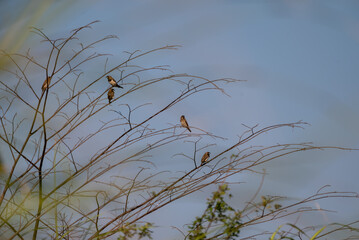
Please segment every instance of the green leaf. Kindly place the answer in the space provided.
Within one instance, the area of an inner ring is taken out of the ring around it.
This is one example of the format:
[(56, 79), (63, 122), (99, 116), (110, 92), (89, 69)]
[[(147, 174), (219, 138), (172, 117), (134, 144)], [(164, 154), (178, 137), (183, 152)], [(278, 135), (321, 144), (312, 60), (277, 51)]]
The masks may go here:
[(272, 235), (270, 239), (270, 240), (274, 240), (275, 235), (276, 235), (279, 230), (283, 225), (280, 225)]
[(326, 227), (325, 225), (324, 227), (323, 227), (314, 234), (310, 240), (314, 240), (319, 233), (323, 231)]

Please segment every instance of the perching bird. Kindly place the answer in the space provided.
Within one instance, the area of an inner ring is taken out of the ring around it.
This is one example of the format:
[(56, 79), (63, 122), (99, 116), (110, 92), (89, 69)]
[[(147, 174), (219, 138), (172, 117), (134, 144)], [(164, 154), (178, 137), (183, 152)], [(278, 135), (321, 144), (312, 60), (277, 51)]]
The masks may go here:
[(205, 152), (203, 156), (202, 157), (201, 161), (201, 165), (204, 165), (208, 160), (210, 156), (210, 152)]
[(48, 76), (45, 80), (43, 84), (41, 89), (43, 90), (41, 91), (45, 91), (49, 86), (51, 81), (51, 77)]
[(108, 98), (110, 104), (111, 102), (111, 101), (114, 97), (114, 89), (112, 88), (110, 90), (109, 88), (108, 94)]
[(124, 88), (122, 86), (118, 85), (116, 81), (115, 81), (113, 77), (108, 75), (108, 76), (105, 77), (109, 80), (108, 81), (111, 85), (113, 87)]
[(183, 114), (180, 118), (180, 120), (181, 126), (187, 129), (191, 132), (190, 128), (189, 127), (188, 123), (184, 115)]

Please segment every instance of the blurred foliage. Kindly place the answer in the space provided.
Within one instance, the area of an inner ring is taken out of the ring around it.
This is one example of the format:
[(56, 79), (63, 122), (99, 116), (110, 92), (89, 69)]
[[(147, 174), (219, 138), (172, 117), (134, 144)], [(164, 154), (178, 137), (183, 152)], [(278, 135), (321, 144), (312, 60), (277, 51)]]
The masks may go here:
[(134, 239), (136, 236), (137, 238), (138, 239), (142, 239), (147, 237), (147, 239), (152, 239), (151, 234), (154, 232), (150, 229), (154, 226), (150, 223), (145, 223), (145, 224), (140, 226), (136, 224), (133, 224), (125, 227), (121, 227), (119, 230), (119, 232), (123, 235), (119, 237), (118, 240), (125, 240)]
[[(0, 29), (4, 33), (0, 37), (0, 49), (6, 49), (10, 53), (14, 53), (19, 51), (23, 46), (25, 42), (28, 38), (30, 33), (29, 28), (32, 26), (38, 25), (40, 20), (55, 1), (53, 0), (32, 0), (28, 1), (17, 1), (16, 9), (9, 9), (10, 1), (0, 3), (0, 14), (7, 16), (5, 19), (5, 16), (0, 24)], [(0, 56), (0, 67), (2, 67), (8, 63), (9, 59), (1, 55)]]
[[(212, 196), (207, 202), (207, 207), (204, 213), (201, 217), (197, 217), (195, 221), (189, 226), (189, 232), (188, 239), (192, 240), (211, 239), (234, 239), (239, 236), (241, 225), (241, 212), (235, 210), (225, 202), (224, 198), (226, 193), (229, 189), (227, 184), (222, 184), (224, 185), (220, 185), (217, 191), (213, 192)], [(227, 197), (231, 197), (230, 193)]]

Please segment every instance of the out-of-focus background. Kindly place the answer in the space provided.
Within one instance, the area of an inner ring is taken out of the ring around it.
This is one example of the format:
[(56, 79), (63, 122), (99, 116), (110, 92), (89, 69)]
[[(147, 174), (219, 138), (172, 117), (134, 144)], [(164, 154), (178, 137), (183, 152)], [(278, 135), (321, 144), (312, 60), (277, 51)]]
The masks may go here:
[[(30, 33), (29, 26), (35, 26), (42, 29), (53, 38), (61, 37), (73, 29), (95, 20), (101, 20), (84, 37), (94, 40), (110, 34), (117, 34), (121, 40), (104, 45), (104, 51), (111, 52), (115, 58), (125, 51), (146, 50), (172, 44), (183, 45), (178, 51), (157, 55), (152, 59), (157, 63), (170, 65), (173, 72), (199, 75), (210, 79), (229, 77), (248, 80), (226, 89), (231, 98), (217, 94), (184, 101), (171, 112), (173, 118), (164, 122), (178, 121), (178, 116), (184, 113), (192, 124), (234, 141), (245, 129), (242, 124), (253, 126), (257, 123), (261, 126), (302, 120), (311, 124), (304, 130), (279, 131), (265, 139), (265, 143), (313, 141), (316, 145), (359, 148), (359, 13), (359, 2), (354, 0), (341, 1), (327, 0), (276, 1), (230, 0), (217, 1), (205, 0), (162, 1), (82, 0), (2, 0), (0, 4), (0, 48), (12, 52), (24, 52), (38, 43), (39, 38)], [(348, 152), (334, 150), (305, 153), (274, 161), (264, 166), (267, 173), (261, 194), (283, 195), (299, 199), (314, 193), (321, 187), (328, 184), (334, 190), (359, 192), (359, 153), (354, 151)], [(184, 199), (151, 216), (147, 220), (155, 222), (160, 232), (155, 239), (180, 238), (180, 233), (170, 228), (172, 226), (181, 227), (203, 211), (205, 199), (213, 188)], [(349, 222), (359, 217), (357, 199), (337, 199), (319, 203), (321, 207), (338, 211), (300, 219), (302, 225), (334, 222)], [(234, 206), (237, 198), (253, 194), (260, 182), (260, 176), (249, 176), (237, 180), (247, 183), (233, 188)], [(8, 64), (1, 58), (2, 67)], [(103, 72), (102, 68), (89, 70)], [(151, 65), (152, 58), (147, 59)]]

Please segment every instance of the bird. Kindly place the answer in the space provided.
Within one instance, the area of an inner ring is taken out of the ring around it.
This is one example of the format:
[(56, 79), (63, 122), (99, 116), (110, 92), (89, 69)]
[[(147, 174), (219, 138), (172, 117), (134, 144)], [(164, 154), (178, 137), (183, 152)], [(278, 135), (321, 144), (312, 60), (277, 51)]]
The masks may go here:
[(111, 101), (114, 97), (114, 92), (115, 92), (113, 88), (110, 88), (108, 92), (108, 99), (110, 104), (111, 102)]
[(184, 115), (183, 114), (180, 118), (180, 120), (181, 126), (189, 130), (190, 133), (191, 131), (189, 127), (188, 123)]
[(123, 87), (117, 84), (117, 83), (113, 77), (108, 75), (108, 76), (105, 77), (109, 80), (108, 81), (111, 85), (113, 87), (123, 88)]
[(49, 86), (51, 81), (51, 77), (49, 75), (45, 80), (43, 84), (41, 90), (42, 88), (43, 93)]
[(201, 161), (201, 165), (204, 165), (208, 160), (210, 156), (210, 152), (205, 152), (203, 156), (202, 157)]

